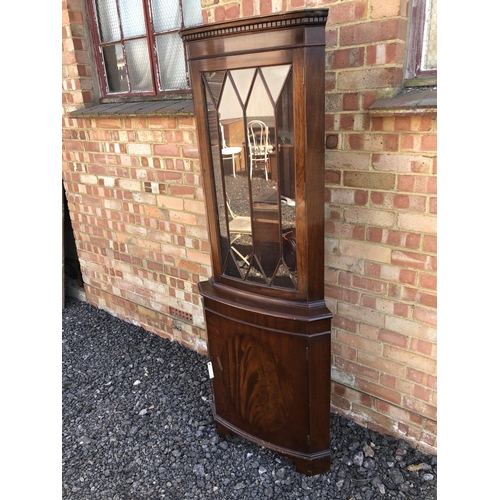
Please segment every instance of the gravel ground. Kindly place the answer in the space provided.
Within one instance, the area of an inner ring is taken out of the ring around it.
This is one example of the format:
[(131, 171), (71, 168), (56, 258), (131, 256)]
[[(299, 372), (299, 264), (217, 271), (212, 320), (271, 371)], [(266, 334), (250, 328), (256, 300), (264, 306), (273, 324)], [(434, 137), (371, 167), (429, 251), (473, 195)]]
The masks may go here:
[(116, 318), (104, 311), (69, 296), (62, 315), (62, 382), (62, 498), (78, 500), (201, 499), (213, 498), (224, 499), (319, 499), (357, 500), (410, 499), (432, 500), (437, 498), (437, 458), (414, 449), (405, 442), (368, 430), (338, 415), (331, 414), (331, 473), (310, 477), (298, 474), (289, 460), (275, 453), (236, 437), (226, 441), (218, 437), (212, 422), (211, 405), (211, 389), (204, 356)]

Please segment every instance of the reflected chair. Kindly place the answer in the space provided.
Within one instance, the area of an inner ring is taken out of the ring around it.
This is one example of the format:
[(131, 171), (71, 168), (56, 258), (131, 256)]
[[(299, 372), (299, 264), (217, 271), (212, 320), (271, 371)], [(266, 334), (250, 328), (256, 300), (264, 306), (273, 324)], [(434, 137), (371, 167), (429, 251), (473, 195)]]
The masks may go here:
[(263, 122), (259, 120), (251, 120), (247, 126), (247, 135), (249, 148), (250, 166), (250, 179), (252, 179), (253, 168), (260, 164), (264, 164), (265, 176), (266, 180), (268, 180), (268, 176), (269, 154), (273, 149), (272, 145), (269, 145), (269, 130), (267, 125)]
[(248, 256), (243, 256), (241, 253), (234, 245), (243, 235), (248, 235), (252, 236), (252, 232), (251, 217), (247, 216), (239, 216), (234, 213), (230, 206), (229, 199), (226, 199), (226, 204), (230, 215), (232, 219), (229, 223), (230, 242), (231, 248), (247, 265), (249, 265)]
[(238, 156), (240, 164), (240, 170), (241, 168), (241, 157), (242, 147), (234, 146), (236, 147), (228, 147), (225, 140), (224, 133), (224, 128), (222, 124), (220, 124), (221, 135), (222, 141), (222, 146), (221, 151), (223, 160), (231, 158), (232, 162), (233, 173), (233, 177), (236, 177), (235, 170), (235, 156)]

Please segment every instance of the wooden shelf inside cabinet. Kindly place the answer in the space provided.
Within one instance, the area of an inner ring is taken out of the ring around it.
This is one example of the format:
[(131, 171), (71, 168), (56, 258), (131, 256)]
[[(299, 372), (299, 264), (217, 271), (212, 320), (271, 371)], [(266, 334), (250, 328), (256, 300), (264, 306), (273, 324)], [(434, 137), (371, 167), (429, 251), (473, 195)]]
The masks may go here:
[[(189, 60), (207, 211), (213, 273), (211, 280), (198, 284), (203, 300), (210, 358), (213, 367), (214, 421), (220, 435), (233, 433), (290, 457), (299, 472), (310, 475), (330, 470), (329, 427), (331, 314), (324, 303), (324, 212), (322, 192), (324, 188), (324, 121), (317, 118), (324, 115), (325, 27), (329, 9), (305, 9), (190, 28), (181, 31)], [(221, 153), (223, 148), (242, 148), (238, 168), (228, 168)]]

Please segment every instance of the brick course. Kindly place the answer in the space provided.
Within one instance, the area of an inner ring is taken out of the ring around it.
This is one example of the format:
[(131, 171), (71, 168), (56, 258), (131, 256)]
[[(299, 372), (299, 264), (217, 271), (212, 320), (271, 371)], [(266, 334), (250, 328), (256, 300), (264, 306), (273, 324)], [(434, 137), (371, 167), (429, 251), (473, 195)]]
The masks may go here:
[[(437, 207), (436, 154), (437, 120), (435, 110), (412, 113), (372, 113), (368, 107), (378, 98), (392, 97), (402, 87), (408, 19), (408, 0), (348, 0), (344, 1), (264, 0), (221, 1), (202, 0), (204, 23), (307, 7), (330, 7), (326, 50), (325, 293), (325, 300), (333, 313), (331, 409), (373, 429), (400, 437), (427, 451), (436, 452), (436, 400), (437, 253), (436, 222)], [(62, 2), (63, 128), (62, 175), (88, 301), (130, 322), (206, 354), (203, 308), (195, 285), (211, 275), (210, 254), (193, 113), (72, 117), (70, 112), (98, 101), (81, 3), (75, 0)]]

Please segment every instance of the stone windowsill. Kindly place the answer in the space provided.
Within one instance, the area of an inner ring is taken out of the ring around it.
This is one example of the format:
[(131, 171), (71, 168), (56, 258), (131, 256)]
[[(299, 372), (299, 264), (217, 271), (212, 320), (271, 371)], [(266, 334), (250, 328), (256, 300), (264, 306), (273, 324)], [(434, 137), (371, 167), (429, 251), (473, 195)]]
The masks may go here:
[(381, 98), (376, 100), (369, 108), (369, 113), (378, 115), (391, 114), (416, 114), (437, 112), (437, 87), (431, 88), (422, 88), (406, 89), (392, 98)]
[(193, 99), (177, 99), (175, 100), (149, 101), (140, 102), (118, 103), (111, 103), (95, 105), (90, 107), (79, 109), (71, 112), (70, 116), (75, 117), (94, 116), (101, 116), (146, 115), (154, 115), (177, 114), (183, 113), (190, 114), (194, 114)]
[[(124, 103), (113, 103), (101, 104), (76, 110), (70, 113), (71, 117), (92, 116), (148, 115), (180, 114), (178, 113), (194, 114), (193, 99), (177, 99), (175, 100), (151, 101)], [(369, 108), (369, 113), (378, 115), (393, 114), (437, 112), (437, 87), (432, 88), (424, 88), (406, 89), (394, 97), (377, 99)]]

